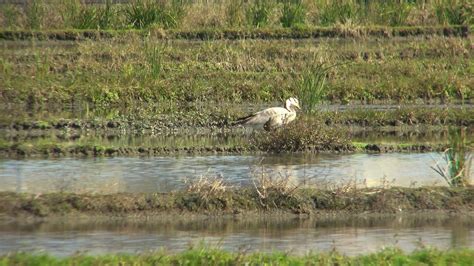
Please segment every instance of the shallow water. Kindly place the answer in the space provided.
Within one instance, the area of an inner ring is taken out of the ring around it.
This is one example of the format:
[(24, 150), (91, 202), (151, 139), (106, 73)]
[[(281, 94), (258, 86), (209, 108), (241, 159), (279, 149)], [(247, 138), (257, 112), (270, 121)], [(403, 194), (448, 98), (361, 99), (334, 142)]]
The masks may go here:
[(409, 252), (423, 245), (433, 246), (442, 249), (465, 247), (474, 247), (474, 226), (472, 218), (462, 216), (440, 217), (436, 215), (418, 215), (377, 218), (362, 218), (326, 219), (321, 220), (284, 218), (224, 219), (213, 218), (196, 220), (188, 219), (171, 219), (167, 221), (152, 220), (146, 221), (105, 220), (96, 222), (63, 220), (35, 223), (0, 223), (0, 233), (2, 237), (0, 244), (0, 255), (12, 251), (44, 251), (57, 256), (64, 256), (80, 252), (95, 254), (125, 252), (130, 253), (164, 249), (174, 252), (185, 250), (190, 246), (201, 243), (231, 251), (245, 250), (249, 252), (260, 251), (268, 252), (276, 250), (287, 251), (297, 254), (305, 254), (310, 251), (319, 252), (328, 252), (334, 250), (350, 255), (364, 254), (377, 251), (384, 247), (398, 247), (405, 251)]
[(182, 188), (187, 180), (194, 180), (202, 176), (220, 176), (231, 185), (247, 185), (252, 183), (252, 178), (265, 174), (275, 177), (288, 177), (295, 183), (304, 186), (317, 186), (354, 181), (361, 187), (385, 186), (389, 185), (400, 186), (445, 185), (442, 178), (431, 169), (441, 158), (438, 153), (391, 153), (387, 154), (346, 154), (342, 155), (330, 154), (309, 155), (297, 154), (258, 156), (249, 155), (243, 156), (209, 156), (143, 157), (87, 158), (31, 159), (0, 159), (0, 179), (2, 183), (0, 191), (7, 191), (37, 193), (58, 192), (58, 191), (84, 193), (151, 192), (176, 190)]

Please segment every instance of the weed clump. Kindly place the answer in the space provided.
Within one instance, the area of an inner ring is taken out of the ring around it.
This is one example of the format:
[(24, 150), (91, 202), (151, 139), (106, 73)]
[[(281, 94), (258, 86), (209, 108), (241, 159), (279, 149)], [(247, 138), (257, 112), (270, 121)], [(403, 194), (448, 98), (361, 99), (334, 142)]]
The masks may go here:
[(325, 151), (331, 150), (336, 151), (347, 151), (353, 149), (349, 139), (337, 130), (328, 128), (324, 126), (322, 121), (300, 119), (293, 123), (283, 128), (268, 132), (263, 132), (256, 135), (252, 142), (252, 144), (259, 150), (278, 153), (282, 152)]

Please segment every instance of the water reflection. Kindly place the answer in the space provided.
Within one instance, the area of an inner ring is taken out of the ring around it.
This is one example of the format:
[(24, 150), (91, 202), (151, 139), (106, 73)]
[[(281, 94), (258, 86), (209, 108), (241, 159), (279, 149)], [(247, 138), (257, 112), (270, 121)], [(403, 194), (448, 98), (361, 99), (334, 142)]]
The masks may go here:
[(391, 154), (347, 154), (343, 155), (329, 154), (311, 155), (295, 154), (264, 156), (192, 156), (136, 158), (132, 157), (100, 158), (8, 159), (0, 160), (0, 178), (2, 182), (1, 191), (40, 193), (63, 191), (81, 193), (153, 192), (179, 189), (183, 187), (186, 179), (193, 179), (202, 176), (222, 176), (230, 185), (250, 185), (254, 177), (263, 174), (288, 177), (301, 184), (310, 186), (353, 181), (363, 186), (395, 185), (400, 186), (443, 185), (442, 178), (431, 169), (439, 155), (435, 153), (417, 153), (401, 154), (393, 153)]
[(0, 223), (1, 240), (0, 245), (0, 254), (12, 251), (46, 251), (55, 255), (63, 256), (72, 254), (78, 251), (88, 251), (93, 254), (116, 252), (130, 252), (152, 250), (164, 248), (173, 252), (182, 251), (191, 245), (202, 242), (228, 250), (235, 251), (243, 248), (252, 251), (266, 251), (279, 250), (302, 254), (311, 251), (327, 252), (335, 249), (345, 254), (352, 255), (373, 252), (387, 246), (396, 246), (406, 251), (411, 251), (423, 244), (444, 249), (458, 247), (474, 247), (474, 220), (470, 216), (419, 215), (362, 218), (358, 217), (346, 217), (342, 219), (309, 219), (260, 217), (255, 219), (219, 219), (214, 217), (206, 219), (180, 219), (172, 218), (160, 220), (137, 221), (123, 220), (77, 221), (65, 220), (31, 223)]

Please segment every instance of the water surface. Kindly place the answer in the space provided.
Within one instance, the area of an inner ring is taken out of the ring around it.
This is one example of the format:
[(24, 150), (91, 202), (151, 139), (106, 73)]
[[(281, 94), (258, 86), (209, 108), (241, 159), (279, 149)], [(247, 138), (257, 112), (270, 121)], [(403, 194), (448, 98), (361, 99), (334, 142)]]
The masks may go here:
[[(386, 186), (403, 186), (444, 185), (444, 181), (431, 167), (441, 160), (439, 153), (390, 153), (386, 154), (318, 154), (294, 154), (259, 156), (254, 155), (238, 156), (223, 155), (219, 156), (120, 157), (107, 158), (66, 158), (44, 159), (0, 159), (0, 179), (2, 183), (0, 191), (7, 191), (37, 193), (58, 192), (58, 191), (84, 193), (150, 192), (175, 190), (184, 187), (186, 181), (191, 181), (201, 177), (221, 177), (230, 185), (245, 185), (252, 184), (252, 179), (263, 174), (278, 177), (290, 178), (295, 184), (313, 186), (354, 181), (361, 187)], [(473, 176), (474, 169), (470, 169)]]
[(276, 250), (287, 251), (297, 254), (305, 254), (310, 251), (319, 252), (328, 252), (335, 250), (348, 255), (366, 254), (377, 251), (384, 247), (398, 247), (408, 252), (425, 245), (432, 246), (442, 249), (466, 247), (474, 247), (474, 226), (472, 217), (457, 216), (445, 217), (434, 215), (422, 215), (418, 215), (363, 218), (346, 217), (342, 219), (298, 219), (281, 217), (275, 218), (220, 219), (215, 217), (207, 219), (181, 219), (137, 221), (118, 220), (84, 221), (61, 220), (33, 223), (0, 223), (0, 233), (2, 237), (0, 244), (0, 254), (15, 251), (42, 251), (59, 256), (65, 256), (80, 252), (87, 252), (91, 254), (99, 254), (125, 252), (130, 253), (164, 249), (174, 252), (178, 252), (203, 242), (208, 246), (217, 247), (231, 251), (245, 250), (249, 252), (259, 251), (268, 252)]

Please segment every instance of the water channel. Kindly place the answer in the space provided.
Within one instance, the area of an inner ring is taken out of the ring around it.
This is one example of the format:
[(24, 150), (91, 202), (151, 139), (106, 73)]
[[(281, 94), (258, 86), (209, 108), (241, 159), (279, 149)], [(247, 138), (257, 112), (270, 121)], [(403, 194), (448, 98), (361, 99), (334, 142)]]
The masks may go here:
[(202, 177), (221, 177), (230, 185), (247, 185), (252, 183), (252, 178), (265, 174), (277, 177), (287, 177), (299, 185), (317, 186), (355, 181), (362, 186), (372, 187), (385, 185), (402, 186), (445, 185), (443, 180), (431, 167), (442, 161), (439, 153), (409, 153), (363, 154), (303, 154), (269, 155), (261, 156), (255, 155), (233, 156), (226, 155), (202, 156), (135, 157), (91, 158), (17, 159), (0, 159), (0, 179), (2, 183), (0, 191), (35, 193), (62, 192), (89, 193), (146, 192), (164, 192), (182, 188), (187, 181)]
[(297, 254), (305, 254), (309, 252), (329, 252), (334, 250), (349, 255), (365, 254), (379, 250), (384, 247), (399, 247), (407, 253), (423, 246), (430, 246), (443, 249), (466, 247), (474, 247), (474, 219), (460, 215), (456, 216), (436, 215), (430, 214), (422, 214), (403, 216), (373, 217), (351, 217), (324, 219), (308, 219), (277, 217), (262, 217), (234, 219), (173, 219), (137, 221), (104, 219), (99, 221), (57, 220), (46, 222), (24, 222), (0, 223), (0, 254), (15, 251), (26, 251), (47, 252), (52, 255), (63, 256), (71, 255), (77, 252), (86, 252), (90, 254), (123, 253), (132, 253), (164, 249), (174, 253), (187, 249), (192, 245), (204, 244), (209, 247), (216, 247), (231, 251), (243, 250), (247, 252), (263, 251), (270, 252), (275, 250), (286, 251)]

